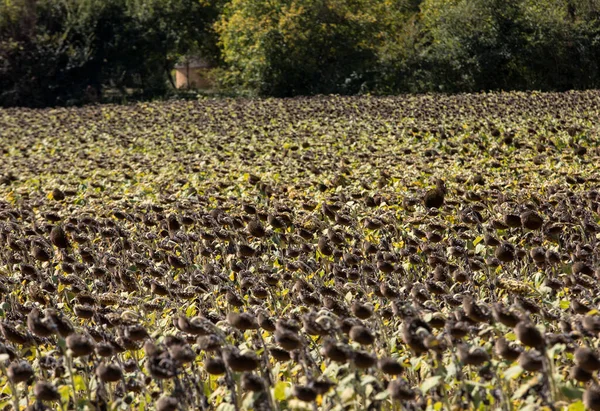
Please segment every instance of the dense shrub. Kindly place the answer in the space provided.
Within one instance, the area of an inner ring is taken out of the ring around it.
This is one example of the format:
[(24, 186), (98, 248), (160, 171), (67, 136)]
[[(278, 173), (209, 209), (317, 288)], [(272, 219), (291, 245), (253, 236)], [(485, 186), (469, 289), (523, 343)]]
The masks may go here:
[(205, 49), (205, 54), (216, 55), (216, 49), (210, 47), (210, 20), (216, 17), (214, 5), (201, 3), (196, 0), (146, 0), (141, 2), (130, 0), (66, 0), (62, 1), (44, 0), (5, 0), (0, 10), (0, 105), (42, 106), (73, 103), (97, 98), (105, 87), (124, 93), (128, 88), (146, 95), (164, 94), (168, 86), (169, 73), (178, 56), (191, 50)]
[(421, 5), (420, 32), (429, 40), (419, 48), (422, 63), (427, 63), (427, 75), (426, 88), (453, 91), (504, 89), (562, 89), (598, 87), (600, 78), (596, 62), (600, 56), (598, 31), (600, 27), (596, 19), (600, 8), (591, 1), (549, 0), (540, 1), (534, 0), (427, 0)]
[(244, 91), (258, 95), (281, 96), (328, 94), (479, 91), (484, 90), (562, 90), (600, 87), (600, 0), (405, 0), (385, 1), (363, 0), (113, 0), (1, 0), (0, 15), (0, 105), (44, 106), (97, 100), (108, 88), (114, 96), (136, 93), (142, 96), (163, 96), (174, 85), (170, 74), (175, 62), (184, 55), (199, 53), (221, 66), (217, 72), (223, 86), (235, 92)]
[(596, 0), (436, 0), (392, 2), (337, 0), (280, 0), (267, 3), (236, 0), (230, 2), (218, 26), (224, 60), (228, 65), (227, 79), (230, 84), (247, 88), (262, 94), (279, 95), (373, 91), (388, 93), (403, 92), (443, 91), (447, 92), (502, 89), (538, 89), (543, 90), (599, 87), (600, 83), (598, 64), (600, 54), (600, 25), (598, 18), (600, 3)]
[(335, 4), (317, 0), (260, 2), (256, 1), (233, 0), (226, 8), (218, 29), (223, 50), (223, 58), (230, 68), (230, 79), (233, 84), (253, 89), (262, 94), (282, 96), (320, 92), (355, 92), (368, 74), (368, 69), (374, 65), (375, 57), (367, 36), (374, 24), (373, 19), (362, 11), (369, 9), (359, 2), (355, 8), (343, 2)]

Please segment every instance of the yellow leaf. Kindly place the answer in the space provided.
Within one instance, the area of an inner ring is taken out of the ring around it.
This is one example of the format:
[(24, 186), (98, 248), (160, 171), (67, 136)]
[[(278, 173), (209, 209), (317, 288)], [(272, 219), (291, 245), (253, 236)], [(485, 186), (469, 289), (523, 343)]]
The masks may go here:
[(77, 391), (84, 391), (86, 388), (84, 379), (82, 375), (80, 374), (76, 374), (78, 375), (74, 375), (73, 379), (74, 381), (75, 387)]
[(186, 316), (188, 317), (192, 317), (196, 312), (196, 305), (197, 304), (193, 303), (189, 305), (189, 306), (186, 310)]
[(58, 390), (60, 394), (61, 398), (61, 400), (63, 403), (67, 403), (69, 402), (70, 394), (71, 390), (70, 385), (62, 385)]
[(282, 401), (286, 399), (286, 390), (289, 386), (289, 383), (283, 381), (279, 381), (275, 386), (274, 391), (274, 396), (277, 401)]

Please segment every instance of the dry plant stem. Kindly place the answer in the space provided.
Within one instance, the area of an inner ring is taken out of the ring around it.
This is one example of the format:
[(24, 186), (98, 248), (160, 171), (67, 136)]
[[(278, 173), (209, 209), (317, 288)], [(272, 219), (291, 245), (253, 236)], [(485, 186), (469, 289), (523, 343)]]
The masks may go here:
[[(198, 398), (200, 409), (205, 410), (208, 404), (208, 401), (206, 397), (204, 383), (200, 378), (191, 376), (191, 377), (196, 384), (199, 392)], [(198, 370), (195, 364), (192, 364), (192, 370), (194, 371), (194, 375), (196, 375), (196, 376), (200, 375), (200, 370)]]
[(440, 381), (441, 387), (442, 402), (443, 402), (447, 409), (451, 409), (450, 403), (449, 403), (448, 399), (447, 392), (444, 386), (444, 376), (445, 378), (441, 355), (437, 354), (436, 352), (434, 360), (436, 364), (436, 374), (440, 377), (441, 377)]
[[(320, 366), (315, 362), (315, 360), (311, 354), (311, 353), (306, 346), (305, 348), (305, 352), (304, 353), (305, 357), (309, 362), (317, 376), (322, 374), (320, 373), (322, 373)], [(317, 357), (319, 357), (322, 361), (323, 359), (319, 352), (318, 346), (317, 346), (315, 341), (311, 338), (307, 338), (310, 342), (310, 343), (313, 347)]]
[[(227, 367), (226, 368), (226, 379), (228, 387), (230, 391), (230, 396), (232, 404), (234, 405), (235, 411), (240, 411), (240, 409), (238, 401), (238, 397), (236, 391), (236, 383), (233, 377), (231, 370)], [(221, 359), (225, 362), (224, 357), (222, 352), (220, 352)]]
[[(320, 363), (324, 359), (321, 355), (319, 351), (319, 347), (316, 341), (309, 337), (307, 337), (308, 342)], [(320, 368), (313, 358), (312, 355), (309, 355), (309, 362), (310, 360), (312, 366), (314, 367), (318, 374), (322, 373)]]
[(243, 394), (241, 386), (241, 376), (240, 374), (239, 378), (235, 379), (236, 391), (236, 405), (237, 409), (241, 409), (240, 406), (242, 402), (243, 398)]
[[(457, 371), (457, 373), (462, 373), (462, 369), (461, 365), (462, 365), (457, 356), (454, 347), (450, 350), (452, 358)], [(466, 391), (466, 384), (464, 380), (464, 376), (462, 376), (461, 380), (460, 378), (460, 383)], [(451, 343), (451, 341), (450, 337), (447, 338), (449, 339)]]
[[(107, 385), (109, 390), (110, 400), (112, 404), (114, 401), (114, 393), (112, 389), (112, 385), (113, 384), (109, 383), (105, 385)], [(140, 367), (140, 363), (138, 358), (137, 351), (133, 351), (133, 356), (139, 369), (143, 369)], [(118, 363), (122, 370), (124, 366), (120, 355), (115, 355), (116, 359)], [(121, 379), (124, 388), (125, 386), (126, 388), (126, 383), (125, 376), (126, 375), (122, 374)], [(143, 387), (144, 391), (146, 390), (146, 386), (144, 383)]]
[(273, 406), (275, 410), (279, 409), (277, 402), (274, 399), (271, 393), (270, 387), (273, 386), (274, 382), (269, 365), (269, 360), (267, 354), (267, 347), (263, 338), (262, 333), (260, 329), (256, 330), (262, 349), (262, 354), (261, 356), (263, 361), (264, 367), (262, 371), (264, 377), (269, 386), (266, 392), (270, 403), (272, 407)]
[[(19, 406), (19, 393), (17, 385), (9, 378), (8, 381), (11, 390), (13, 403), (14, 410), (18, 411), (20, 409)], [(2, 371), (5, 376), (8, 375), (6, 367), (2, 361), (1, 366)]]
[(557, 388), (554, 379), (554, 373), (553, 360), (546, 349), (543, 350), (544, 359), (543, 363), (544, 363), (543, 371), (546, 379), (549, 386), (551, 398), (551, 403), (553, 404), (557, 402), (558, 396)]
[(69, 372), (73, 393), (74, 406), (77, 411), (78, 408), (78, 398), (74, 379), (73, 366), (73, 358), (71, 354), (67, 350), (67, 367)]
[(374, 315), (380, 328), (380, 330), (383, 335), (384, 339), (383, 341), (386, 342), (386, 346), (385, 349), (381, 346), (379, 340), (377, 343), (377, 348), (379, 348), (383, 350), (387, 353), (389, 349), (389, 347), (387, 347), (387, 343), (389, 341), (385, 325), (384, 324), (384, 319), (376, 312)]
[(106, 384), (105, 387), (107, 391), (109, 398), (109, 403), (111, 407), (114, 405), (114, 391), (112, 388), (111, 384)]
[(418, 377), (413, 367), (410, 367), (408, 370), (406, 377), (407, 377), (408, 382), (412, 385), (416, 385), (418, 381)]
[(499, 387), (502, 395), (503, 402), (502, 409), (506, 408), (508, 411), (512, 411), (512, 403), (508, 393), (509, 389), (500, 376), (499, 371), (498, 373), (499, 368), (497, 363), (496, 365), (492, 367), (495, 377), (498, 382)]
[(217, 305), (215, 295), (218, 291), (218, 288), (215, 286), (211, 286), (212, 290), (208, 293), (210, 297), (212, 304), (212, 306), (217, 308), (218, 312), (222, 315), (223, 313), (221, 309), (221, 307), (218, 303)]
[(333, 390), (333, 397), (335, 398), (334, 403), (337, 403), (342, 409), (343, 407), (343, 403), (341, 398), (339, 395), (339, 394), (336, 389), (338, 387), (334, 387)]
[[(28, 387), (26, 387), (25, 390), (25, 397), (27, 406), (29, 406), (30, 402), (30, 395)], [(35, 399), (34, 402), (35, 404)]]
[[(41, 358), (41, 352), (39, 346), (35, 340), (36, 339), (32, 339), (36, 349), (36, 356), (37, 358)], [(46, 370), (44, 368), (40, 367), (42, 375), (43, 380), (47, 380)]]
[(365, 390), (363, 386), (362, 385), (362, 381), (359, 370), (354, 364), (353, 365), (352, 363), (351, 368), (355, 375), (354, 383), (356, 392), (358, 393), (362, 401), (362, 404), (365, 408), (367, 403), (367, 398)]
[(307, 366), (306, 362), (308, 361), (307, 357), (311, 357), (307, 354), (307, 349), (305, 348), (300, 351), (301, 357), (301, 365), (303, 369), (305, 375), (310, 381), (313, 377), (313, 373), (312, 372)]
[[(90, 372), (87, 361), (85, 363), (85, 372), (83, 376), (85, 385), (87, 399), (90, 400), (92, 398), (90, 386), (90, 375), (93, 375), (93, 371), (91, 372)], [(95, 369), (95, 364), (94, 367)]]

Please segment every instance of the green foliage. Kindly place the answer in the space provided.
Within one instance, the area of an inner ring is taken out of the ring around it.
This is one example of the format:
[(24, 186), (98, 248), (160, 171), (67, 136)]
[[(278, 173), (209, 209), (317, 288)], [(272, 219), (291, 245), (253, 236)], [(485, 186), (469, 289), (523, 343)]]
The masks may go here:
[(408, 92), (454, 92), (492, 90), (562, 90), (600, 87), (600, 0), (272, 0), (267, 2), (256, 0), (0, 0), (0, 105), (44, 106), (97, 100), (107, 88), (122, 95), (134, 91), (144, 97), (167, 94), (174, 84), (170, 73), (176, 61), (186, 55), (200, 54), (220, 67), (214, 73), (226, 90), (271, 96), (284, 96), (337, 93), (350, 94), (369, 92), (388, 94)]
[(211, 40), (211, 21), (217, 14), (213, 3), (201, 3), (196, 0), (54, 0), (4, 0), (4, 7), (0, 11), (0, 54), (2, 61), (0, 68), (0, 105), (44, 106), (96, 99), (106, 86), (124, 93), (127, 88), (137, 90), (146, 95), (164, 94), (168, 86), (167, 80), (174, 62), (183, 54), (191, 50), (202, 50), (210, 57), (216, 58), (217, 52)]
[[(504, 1), (500, 0), (425, 0), (421, 6), (421, 11), (416, 17), (416, 34), (410, 38), (409, 47), (396, 48), (383, 57), (385, 73), (393, 73), (384, 83), (396, 85), (396, 89), (419, 91), (465, 91), (499, 89), (518, 89), (559, 90), (597, 87), (600, 83), (600, 76), (597, 63), (600, 54), (598, 33), (600, 28), (597, 18), (600, 3), (591, 1), (547, 0), (543, 1), (525, 0)], [(402, 75), (400, 79), (394, 78), (393, 74)]]
[(372, 81), (377, 64), (377, 49), (383, 40), (382, 29), (389, 21), (389, 14), (393, 6), (390, 1), (379, 4), (366, 0), (288, 0), (267, 2), (234, 0), (228, 4), (217, 27), (224, 60), (229, 66), (228, 76), (226, 80), (229, 84), (253, 89), (260, 94), (280, 96), (323, 93), (357, 93)]
[(217, 27), (224, 59), (228, 66), (225, 79), (229, 84), (253, 90), (260, 94), (279, 96), (322, 93), (354, 93), (367, 90), (386, 93), (436, 91), (450, 92), (497, 89), (536, 89), (547, 90), (597, 87), (600, 83), (598, 63), (600, 56), (600, 24), (597, 19), (600, 3), (595, 0), (492, 0), (435, 0), (396, 2), (351, 1), (347, 0), (279, 0), (266, 3), (234, 0), (227, 7)]

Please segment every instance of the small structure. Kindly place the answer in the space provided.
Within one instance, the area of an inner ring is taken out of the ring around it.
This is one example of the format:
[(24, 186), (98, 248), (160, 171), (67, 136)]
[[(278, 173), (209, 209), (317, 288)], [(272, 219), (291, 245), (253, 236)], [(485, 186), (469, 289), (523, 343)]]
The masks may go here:
[(176, 75), (176, 86), (179, 90), (183, 88), (204, 89), (211, 88), (213, 84), (210, 78), (209, 74), (212, 67), (211, 63), (206, 59), (195, 57), (188, 57), (183, 61), (175, 65)]

